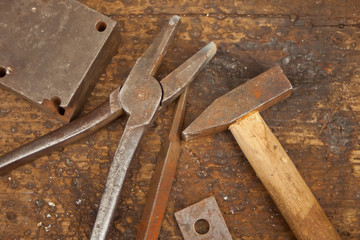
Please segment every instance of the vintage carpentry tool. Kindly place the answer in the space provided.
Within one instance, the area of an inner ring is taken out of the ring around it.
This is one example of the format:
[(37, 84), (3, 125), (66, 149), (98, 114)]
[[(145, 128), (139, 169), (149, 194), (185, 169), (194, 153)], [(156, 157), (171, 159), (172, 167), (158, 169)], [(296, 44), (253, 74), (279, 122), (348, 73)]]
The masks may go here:
[(309, 188), (303, 179), (275, 136), (258, 113), (266, 109), (289, 96), (292, 91), (292, 86), (279, 66), (271, 69), (240, 86), (214, 101), (208, 108), (183, 131), (183, 137), (188, 140), (197, 136), (217, 132), (229, 128), (244, 153), (261, 181), (264, 185), (295, 235), (299, 240), (312, 239), (322, 240), (341, 239), (337, 233)]
[(105, 239), (109, 228), (126, 174), (138, 144), (145, 131), (151, 123), (160, 107), (166, 106), (181, 94), (199, 72), (216, 53), (216, 47), (214, 43), (210, 43), (159, 82), (153, 76), (157, 70), (175, 33), (180, 20), (179, 16), (173, 16), (163, 28), (142, 56), (138, 59), (122, 87), (115, 90), (111, 93), (108, 100), (93, 111), (55, 131), (23, 146), (5, 155), (0, 158), (0, 168), (16, 163), (20, 163), (32, 157), (41, 155), (45, 152), (78, 139), (95, 131), (121, 115), (125, 111), (129, 116), (127, 123), (110, 167), (108, 177), (91, 238), (95, 240)]
[(152, 179), (142, 218), (140, 224), (136, 239), (139, 240), (143, 239), (150, 240), (157, 240), (159, 235), (167, 203), (180, 154), (180, 136), (185, 110), (186, 102), (189, 90), (188, 87), (180, 97), (177, 104), (173, 120), (168, 138), (163, 144), (161, 148), (158, 160)]

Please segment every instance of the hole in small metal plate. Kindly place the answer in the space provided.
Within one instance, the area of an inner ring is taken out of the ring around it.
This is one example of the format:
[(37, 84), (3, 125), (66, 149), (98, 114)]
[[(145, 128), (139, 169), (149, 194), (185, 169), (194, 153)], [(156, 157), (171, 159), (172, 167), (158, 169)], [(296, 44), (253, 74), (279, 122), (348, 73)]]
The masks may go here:
[(2, 78), (6, 76), (7, 74), (7, 69), (5, 67), (1, 66), (0, 67), (0, 78)]
[(96, 27), (97, 31), (102, 32), (106, 30), (107, 26), (107, 24), (103, 21), (99, 21), (98, 23), (97, 21)]
[(55, 96), (53, 96), (50, 100), (57, 109), (59, 114), (62, 115), (66, 114), (65, 113), (65, 108), (64, 108), (60, 106), (61, 103), (61, 99), (59, 97)]
[(195, 232), (201, 235), (203, 235), (209, 232), (210, 228), (210, 225), (208, 221), (204, 219), (201, 219), (197, 220), (194, 224), (194, 226)]

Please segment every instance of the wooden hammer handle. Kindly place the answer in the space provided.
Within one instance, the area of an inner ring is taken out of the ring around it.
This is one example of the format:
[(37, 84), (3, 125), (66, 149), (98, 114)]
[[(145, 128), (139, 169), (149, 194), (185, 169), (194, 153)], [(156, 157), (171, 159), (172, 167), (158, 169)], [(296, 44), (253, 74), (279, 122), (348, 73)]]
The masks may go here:
[(275, 136), (271, 131), (260, 115), (258, 110), (240, 119), (229, 127), (236, 140), (261, 181), (269, 193), (298, 240), (324, 240), (341, 239), (337, 233), (309, 188), (303, 179)]

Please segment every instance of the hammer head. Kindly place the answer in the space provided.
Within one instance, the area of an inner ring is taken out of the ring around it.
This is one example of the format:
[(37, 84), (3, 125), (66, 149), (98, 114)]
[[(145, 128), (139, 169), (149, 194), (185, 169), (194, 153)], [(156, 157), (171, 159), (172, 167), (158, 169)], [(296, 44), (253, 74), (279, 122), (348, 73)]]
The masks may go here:
[(285, 99), (291, 95), (292, 91), (292, 86), (280, 67), (276, 66), (272, 68), (243, 84), (217, 99), (196, 119), (182, 132), (182, 135), (185, 140), (189, 140), (198, 136), (219, 132), (225, 130), (238, 119), (246, 115), (255, 110), (260, 111), (264, 110)]

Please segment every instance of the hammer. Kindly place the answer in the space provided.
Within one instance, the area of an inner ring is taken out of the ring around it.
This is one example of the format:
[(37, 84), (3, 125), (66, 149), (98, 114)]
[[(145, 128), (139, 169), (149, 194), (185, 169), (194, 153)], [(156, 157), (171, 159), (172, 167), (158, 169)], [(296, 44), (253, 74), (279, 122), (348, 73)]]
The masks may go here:
[(243, 152), (285, 219), (298, 240), (323, 240), (341, 239), (316, 199), (291, 160), (275, 136), (264, 121), (259, 113), (291, 95), (292, 86), (280, 67), (276, 66), (270, 69), (217, 99), (196, 119), (182, 132), (183, 138), (188, 140), (198, 136), (222, 131), (229, 128)]

